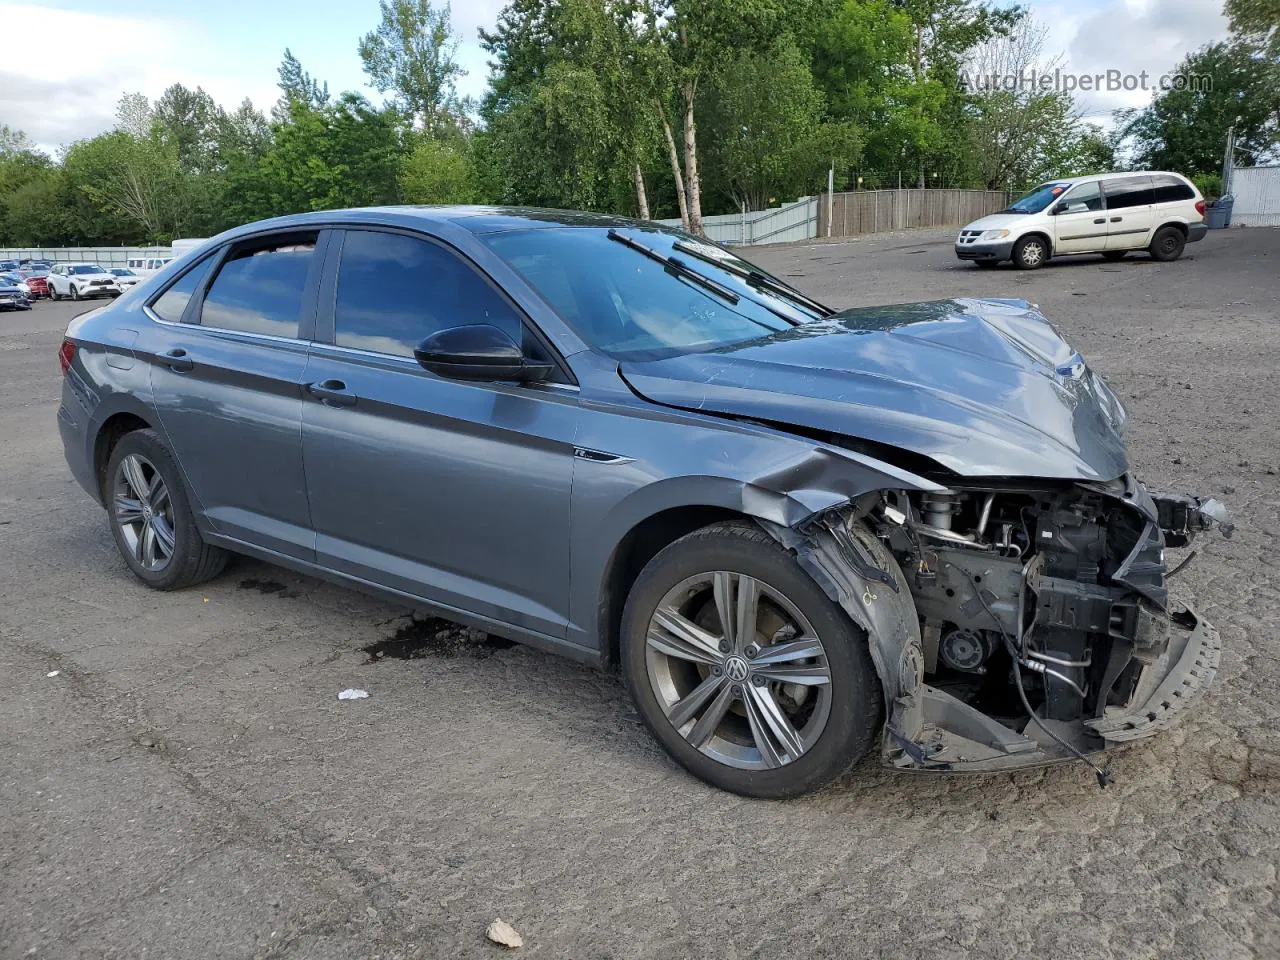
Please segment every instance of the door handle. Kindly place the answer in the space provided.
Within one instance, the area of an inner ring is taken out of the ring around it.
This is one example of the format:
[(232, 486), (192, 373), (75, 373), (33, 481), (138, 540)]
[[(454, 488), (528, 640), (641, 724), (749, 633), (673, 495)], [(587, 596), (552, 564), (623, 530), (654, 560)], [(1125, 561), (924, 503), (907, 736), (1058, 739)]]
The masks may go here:
[(1122, 222), (1123, 218), (1124, 217), (1112, 217), (1110, 222), (1115, 223)]
[(176, 348), (166, 352), (162, 358), (162, 362), (175, 372), (186, 372), (192, 370), (194, 366), (194, 362), (189, 358), (185, 349), (180, 348)]
[(1101, 218), (1093, 221), (1094, 224), (1105, 224), (1107, 219)]
[(350, 407), (355, 405), (358, 397), (347, 391), (346, 385), (343, 381), (335, 379), (327, 379), (322, 381), (315, 382), (307, 385), (307, 391), (321, 402), (332, 407)]

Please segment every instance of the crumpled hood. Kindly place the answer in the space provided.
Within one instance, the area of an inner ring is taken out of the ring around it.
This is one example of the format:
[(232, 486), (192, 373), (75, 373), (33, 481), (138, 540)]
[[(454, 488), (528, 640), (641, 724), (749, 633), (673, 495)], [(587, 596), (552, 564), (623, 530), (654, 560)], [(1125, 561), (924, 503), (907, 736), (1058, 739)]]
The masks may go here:
[(1042, 314), (1025, 300), (958, 300), (856, 309), (740, 345), (653, 361), (620, 363), (621, 373), (637, 393), (658, 404), (802, 427), (885, 444), (931, 458), (956, 473), (968, 477), (1024, 477), (1111, 480), (1128, 471), (1122, 436), (1125, 410), (1109, 388), (1059, 336)]

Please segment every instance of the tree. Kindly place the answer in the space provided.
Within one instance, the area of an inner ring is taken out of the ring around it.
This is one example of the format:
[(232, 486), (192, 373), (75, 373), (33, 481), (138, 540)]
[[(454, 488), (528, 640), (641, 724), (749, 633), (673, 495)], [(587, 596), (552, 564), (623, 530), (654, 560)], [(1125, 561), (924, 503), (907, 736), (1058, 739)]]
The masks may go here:
[(320, 108), (329, 102), (329, 91), (327, 82), (321, 83), (304, 70), (300, 61), (286, 47), (282, 62), (278, 70), (278, 83), (282, 96), (273, 109), (272, 116), (277, 122), (287, 122), (290, 112), (290, 104), (300, 103), (313, 108)]
[[(1280, 143), (1280, 69), (1250, 44), (1238, 40), (1209, 44), (1182, 60), (1175, 73), (1190, 79), (1182, 88), (1164, 92), (1138, 114), (1123, 117), (1125, 138), (1131, 144), (1136, 164), (1143, 168), (1175, 170), (1188, 175), (1214, 173), (1221, 169), (1228, 129), (1235, 128), (1236, 162), (1250, 166), (1272, 155)], [(1211, 84), (1193, 82), (1195, 78), (1210, 78)]]
[(1226, 0), (1225, 9), (1233, 32), (1264, 49), (1271, 58), (1280, 59), (1280, 0)]
[(51, 244), (63, 239), (65, 220), (57, 200), (60, 185), (61, 171), (47, 155), (37, 150), (25, 132), (0, 125), (0, 243), (21, 246)]
[(450, 6), (447, 2), (437, 10), (429, 0), (380, 0), (381, 21), (377, 28), (364, 36), (359, 43), (358, 52), (373, 86), (380, 92), (392, 91), (398, 107), (429, 135), (437, 136), (453, 127), (461, 113), (455, 82), (466, 73), (456, 61), (458, 41), (452, 30)]
[(449, 140), (422, 139), (405, 159), (400, 174), (400, 188), (404, 201), (410, 203), (439, 204), (470, 203), (476, 201), (476, 190), (468, 142), (460, 137)]
[[(125, 128), (71, 145), (64, 158), (63, 167), (69, 189), (85, 197), (99, 213), (114, 221), (105, 232), (154, 243), (164, 242), (180, 232), (184, 208), (176, 146), (154, 136), (138, 137)], [(82, 212), (78, 219), (82, 228), (94, 222)], [(106, 238), (89, 236), (90, 241)]]

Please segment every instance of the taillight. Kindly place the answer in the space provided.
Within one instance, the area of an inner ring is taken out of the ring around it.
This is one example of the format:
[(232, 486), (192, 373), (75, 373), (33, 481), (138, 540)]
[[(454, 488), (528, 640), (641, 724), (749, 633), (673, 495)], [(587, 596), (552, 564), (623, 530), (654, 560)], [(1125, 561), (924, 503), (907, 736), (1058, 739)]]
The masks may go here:
[(59, 350), (59, 362), (62, 375), (66, 377), (71, 367), (75, 356), (76, 348), (74, 342), (68, 339), (64, 339)]
[(1203, 199), (1196, 201), (1195, 208), (1202, 217), (1205, 216), (1207, 208), (1205, 201)]

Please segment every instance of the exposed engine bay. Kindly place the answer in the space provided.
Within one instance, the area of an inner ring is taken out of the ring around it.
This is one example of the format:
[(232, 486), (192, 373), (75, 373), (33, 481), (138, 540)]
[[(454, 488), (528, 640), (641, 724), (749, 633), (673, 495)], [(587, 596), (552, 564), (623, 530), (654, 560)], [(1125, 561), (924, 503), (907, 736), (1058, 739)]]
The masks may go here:
[[(1220, 647), (1216, 632), (1189, 610), (1168, 600), (1165, 546), (1181, 547), (1216, 523), (1228, 537), (1232, 529), (1221, 503), (1187, 497), (1154, 497), (1128, 476), (1110, 483), (1074, 482), (957, 486), (925, 492), (877, 492), (790, 532), (774, 531), (868, 632), (874, 660), (885, 688), (888, 717), (884, 756), (894, 767), (927, 770), (996, 770), (1080, 758), (1114, 744), (1151, 735), (1161, 729), (1205, 688), (1216, 671)], [(1103, 785), (1110, 775), (1094, 766)]]

